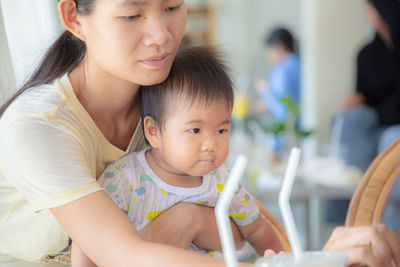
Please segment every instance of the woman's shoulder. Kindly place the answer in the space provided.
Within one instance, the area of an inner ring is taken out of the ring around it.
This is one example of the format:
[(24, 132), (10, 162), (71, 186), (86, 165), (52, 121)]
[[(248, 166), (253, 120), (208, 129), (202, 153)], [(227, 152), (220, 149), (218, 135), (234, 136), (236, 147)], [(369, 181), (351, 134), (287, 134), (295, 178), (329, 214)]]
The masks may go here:
[[(78, 121), (76, 118), (67, 120), (65, 115), (59, 115), (66, 112), (65, 98), (58, 92), (53, 84), (43, 84), (28, 89), (15, 99), (7, 108), (0, 119), (0, 134), (2, 141), (11, 139), (17, 140), (28, 138), (34, 138), (39, 136), (43, 139), (52, 140), (63, 137), (77, 139), (77, 132), (83, 133), (73, 122)], [(15, 134), (19, 137), (16, 139)]]
[(270, 71), (272, 75), (284, 73), (289, 71), (289, 72), (300, 67), (300, 59), (298, 55), (294, 53), (290, 53), (292, 54), (289, 54), (272, 66), (271, 71)]
[(28, 89), (14, 100), (5, 111), (0, 120), (0, 128), (10, 124), (11, 123), (22, 119), (26, 121), (40, 121), (41, 123), (45, 122), (49, 124), (54, 124), (67, 122), (68, 125), (74, 125), (81, 124), (79, 118), (78, 113), (69, 99), (60, 82), (61, 78), (50, 84), (44, 84), (32, 87)]
[(285, 63), (286, 67), (299, 67), (300, 63), (300, 58), (298, 54), (296, 53), (291, 53), (282, 61)]
[(55, 112), (60, 111), (61, 107), (65, 104), (65, 97), (56, 89), (54, 84), (43, 84), (28, 89), (14, 100), (6, 110), (1, 118), (2, 120), (6, 119), (15, 119), (21, 117), (35, 116), (36, 117), (40, 116), (45, 117), (49, 116), (54, 115)]
[(29, 112), (41, 112), (51, 109), (59, 104), (62, 100), (60, 95), (55, 88), (54, 84), (44, 84), (36, 86), (27, 89), (25, 92), (15, 99), (6, 111), (6, 112), (10, 111)]

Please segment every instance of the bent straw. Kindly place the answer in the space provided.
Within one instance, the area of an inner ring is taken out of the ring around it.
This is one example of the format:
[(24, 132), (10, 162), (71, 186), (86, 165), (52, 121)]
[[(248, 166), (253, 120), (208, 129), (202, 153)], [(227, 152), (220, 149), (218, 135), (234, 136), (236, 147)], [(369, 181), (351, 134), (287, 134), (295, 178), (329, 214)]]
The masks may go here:
[(283, 183), (279, 196), (279, 206), (282, 214), (283, 220), (289, 236), (289, 240), (294, 253), (295, 260), (298, 261), (302, 258), (302, 250), (298, 234), (291, 210), (289, 202), (290, 195), (292, 190), (292, 186), (295, 178), (297, 168), (299, 163), (300, 155), (300, 148), (293, 147), (291, 151)]
[(237, 257), (233, 239), (231, 227), (228, 210), (231, 201), (234, 193), (241, 178), (245, 169), (247, 162), (247, 157), (243, 155), (239, 155), (234, 164), (233, 168), (229, 177), (226, 183), (219, 199), (215, 207), (215, 211), (219, 233), (222, 245), (225, 262), (227, 267), (237, 267)]

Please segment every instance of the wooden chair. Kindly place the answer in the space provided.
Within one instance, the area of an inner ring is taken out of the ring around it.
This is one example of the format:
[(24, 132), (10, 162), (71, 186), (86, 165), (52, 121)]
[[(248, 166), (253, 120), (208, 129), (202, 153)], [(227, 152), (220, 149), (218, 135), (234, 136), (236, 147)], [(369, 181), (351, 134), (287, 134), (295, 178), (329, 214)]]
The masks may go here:
[(346, 226), (360, 226), (380, 223), (385, 204), (393, 186), (400, 175), (400, 167), (398, 166), (400, 161), (400, 138), (399, 138), (378, 156), (372, 163), (365, 173), (352, 198), (347, 215), (346, 222)]
[(255, 203), (256, 203), (260, 210), (260, 213), (266, 221), (270, 224), (277, 235), (282, 245), (284, 251), (287, 252), (292, 252), (291, 247), (289, 241), (288, 236), (284, 228), (280, 223), (275, 216), (270, 213), (258, 200), (254, 199)]

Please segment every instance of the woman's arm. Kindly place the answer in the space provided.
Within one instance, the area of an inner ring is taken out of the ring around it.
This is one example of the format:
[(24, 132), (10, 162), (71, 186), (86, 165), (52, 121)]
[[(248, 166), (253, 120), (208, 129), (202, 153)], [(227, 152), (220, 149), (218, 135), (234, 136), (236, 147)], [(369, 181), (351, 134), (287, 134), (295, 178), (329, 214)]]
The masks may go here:
[[(104, 191), (99, 191), (59, 207), (51, 208), (51, 212), (60, 223), (69, 235), (79, 246), (97, 265), (106, 266), (171, 266), (175, 267), (182, 266), (187, 266), (188, 262), (193, 266), (224, 266), (224, 262), (208, 256), (204, 256), (170, 246), (148, 242), (141, 239), (134, 226), (127, 217), (107, 195)], [(175, 222), (179, 222), (175, 216)], [(251, 266), (243, 264), (240, 266)]]
[[(180, 203), (164, 212), (153, 221), (143, 228), (139, 234), (147, 241), (166, 244), (182, 248), (187, 249), (191, 243), (194, 243), (197, 247), (208, 250), (222, 251), (217, 225), (215, 217), (215, 212), (214, 208), (188, 203)], [(236, 248), (239, 249), (244, 246), (244, 241), (236, 224), (232, 220), (231, 222), (232, 230)]]
[(346, 253), (349, 258), (349, 263), (361, 263), (366, 264), (371, 267), (392, 267), (400, 266), (400, 237), (385, 225), (381, 224), (373, 225), (358, 227), (337, 227), (333, 232), (330, 238), (323, 249), (325, 251), (337, 251)]

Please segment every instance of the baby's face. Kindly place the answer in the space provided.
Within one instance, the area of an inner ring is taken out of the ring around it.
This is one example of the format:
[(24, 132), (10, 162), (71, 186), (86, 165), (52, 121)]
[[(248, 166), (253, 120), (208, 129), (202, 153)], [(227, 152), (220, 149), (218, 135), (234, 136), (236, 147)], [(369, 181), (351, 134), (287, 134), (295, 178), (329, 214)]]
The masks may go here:
[(167, 111), (166, 119), (161, 134), (160, 151), (166, 161), (176, 172), (193, 176), (203, 176), (213, 171), (223, 164), (229, 152), (229, 141), (231, 124), (230, 120), (231, 116), (231, 111), (227, 104), (223, 101), (215, 101), (205, 104), (199, 101), (195, 101), (190, 107), (184, 103), (176, 103), (171, 110)]

